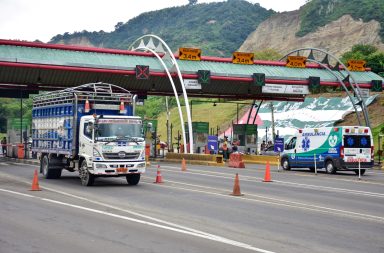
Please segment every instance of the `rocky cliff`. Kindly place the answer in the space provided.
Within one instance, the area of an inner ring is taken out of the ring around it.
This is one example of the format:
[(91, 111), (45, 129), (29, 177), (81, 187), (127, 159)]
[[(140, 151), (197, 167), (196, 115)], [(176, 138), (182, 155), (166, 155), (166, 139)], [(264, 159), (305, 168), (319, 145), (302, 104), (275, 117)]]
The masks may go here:
[(295, 49), (305, 47), (312, 47), (324, 49), (338, 56), (351, 49), (354, 44), (371, 44), (377, 47), (381, 50), (384, 50), (384, 45), (379, 35), (381, 27), (379, 22), (372, 20), (368, 22), (364, 22), (361, 20), (355, 20), (349, 15), (345, 15), (336, 20), (318, 28), (317, 30), (302, 37), (297, 37), (295, 34), (300, 30), (300, 19), (299, 10), (295, 11), (280, 13), (274, 15), (260, 24), (256, 30), (252, 32), (238, 50), (248, 52), (259, 51), (269, 48), (274, 49), (283, 54)]

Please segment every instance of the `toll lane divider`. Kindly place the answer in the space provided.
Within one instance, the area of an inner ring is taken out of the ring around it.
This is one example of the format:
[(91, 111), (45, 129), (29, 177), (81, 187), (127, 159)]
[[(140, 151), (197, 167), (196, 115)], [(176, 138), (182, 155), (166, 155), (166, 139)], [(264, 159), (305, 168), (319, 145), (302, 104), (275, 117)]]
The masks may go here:
[(195, 154), (175, 153), (170, 153), (170, 152), (166, 154), (165, 161), (168, 162), (176, 162), (181, 163), (184, 158), (186, 162), (186, 163), (198, 165), (219, 166), (224, 166), (225, 164), (223, 160), (223, 156), (221, 155), (217, 155), (199, 154)]
[(245, 164), (267, 164), (268, 161), (270, 165), (278, 165), (279, 161), (279, 157), (278, 156), (274, 156), (256, 155), (248, 155), (244, 154), (246, 155), (242, 155), (242, 159)]
[[(225, 165), (222, 155), (197, 154), (173, 153), (167, 153), (164, 161), (171, 162), (176, 162), (181, 163), (183, 157), (186, 161), (186, 163), (200, 165), (223, 166)], [(267, 164), (268, 161), (270, 165), (277, 165), (279, 162), (279, 156), (271, 156), (251, 155), (241, 154), (241, 160), (245, 164), (249, 163), (250, 164)]]

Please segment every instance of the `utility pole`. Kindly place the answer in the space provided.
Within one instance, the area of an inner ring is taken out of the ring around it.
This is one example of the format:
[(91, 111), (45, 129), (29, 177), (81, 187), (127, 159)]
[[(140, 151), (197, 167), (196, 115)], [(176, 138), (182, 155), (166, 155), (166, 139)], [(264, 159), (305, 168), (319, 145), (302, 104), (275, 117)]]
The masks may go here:
[(172, 145), (172, 141), (171, 137), (172, 139), (170, 132), (169, 117), (170, 115), (168, 103), (168, 96), (166, 96), (166, 119), (167, 135), (167, 139), (168, 153), (170, 150), (170, 146)]
[(272, 126), (272, 142), (274, 142), (276, 136), (275, 135), (275, 128), (274, 115), (274, 111), (273, 102), (271, 102), (270, 105), (271, 110)]

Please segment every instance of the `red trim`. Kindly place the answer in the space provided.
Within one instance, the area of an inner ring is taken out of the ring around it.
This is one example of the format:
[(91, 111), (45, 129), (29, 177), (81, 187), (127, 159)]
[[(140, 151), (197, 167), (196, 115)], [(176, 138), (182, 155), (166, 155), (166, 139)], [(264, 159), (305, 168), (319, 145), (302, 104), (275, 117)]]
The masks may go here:
[[(0, 62), (0, 66), (11, 67), (34, 68), (47, 69), (52, 70), (75, 71), (81, 72), (104, 73), (114, 74), (129, 75), (136, 75), (135, 70), (116, 70), (112, 69), (92, 68), (81, 67), (63, 66), (55, 65), (33, 64), (26, 63), (4, 62)], [(277, 84), (308, 85), (309, 80), (295, 80), (273, 79), (266, 79), (266, 83)], [(224, 81), (232, 81), (247, 82), (251, 82), (254, 80), (249, 77), (237, 77), (215, 76), (211, 76), (211, 80)], [(323, 86), (340, 86), (340, 82), (328, 82), (322, 81), (319, 83)], [(165, 77), (168, 75), (164, 72), (150, 72), (150, 76)], [(183, 78), (192, 79), (196, 79), (198, 78), (197, 74), (182, 74)], [(362, 88), (370, 88), (371, 84), (364, 83), (366, 84), (357, 84)], [(177, 77), (176, 72), (170, 75), (173, 77)]]
[(152, 53), (140, 52), (124, 50), (114, 49), (98, 48), (94, 47), (76, 46), (70, 45), (54, 44), (50, 44), (34, 42), (19, 41), (11, 40), (1, 40), (0, 38), (0, 45), (22, 46), (27, 47), (43, 48), (50, 49), (55, 49), (73, 51), (92, 52), (99, 53), (114, 54), (125, 55), (142, 56), (151, 57), (155, 57)]

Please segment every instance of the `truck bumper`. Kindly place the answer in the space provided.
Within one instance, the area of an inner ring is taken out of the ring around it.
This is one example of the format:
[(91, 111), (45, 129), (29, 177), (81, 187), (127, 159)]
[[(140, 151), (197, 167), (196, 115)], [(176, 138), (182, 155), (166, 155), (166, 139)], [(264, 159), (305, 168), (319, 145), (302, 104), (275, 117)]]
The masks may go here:
[(89, 172), (95, 175), (106, 176), (122, 176), (130, 174), (140, 173), (144, 173), (146, 168), (146, 164), (145, 161), (133, 162), (125, 162), (119, 161), (121, 162), (93, 162), (92, 167), (94, 169)]

